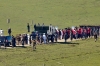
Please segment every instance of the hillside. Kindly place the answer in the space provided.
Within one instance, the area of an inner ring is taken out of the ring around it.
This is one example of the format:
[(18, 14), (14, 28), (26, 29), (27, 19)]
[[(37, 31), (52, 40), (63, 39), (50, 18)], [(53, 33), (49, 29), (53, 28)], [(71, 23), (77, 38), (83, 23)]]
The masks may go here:
[[(27, 23), (30, 23), (32, 25), (32, 19), (34, 24), (37, 23), (41, 23), (39, 24), (45, 23), (45, 25), (49, 25), (50, 23), (54, 25), (56, 25), (60, 28), (62, 28), (70, 26), (77, 26), (83, 24), (88, 24), (99, 25), (100, 23), (99, 24), (100, 18), (100, 0), (62, 0), (64, 1), (58, 0), (19, 0), (21, 1), (17, 0), (3, 0), (1, 1), (0, 2), (0, 30), (1, 28), (4, 29), (6, 33), (6, 31), (8, 28), (7, 19), (9, 18), (11, 20), (10, 24), (9, 24), (12, 29), (14, 34), (25, 32), (26, 32), (26, 27)], [(31, 26), (32, 29), (33, 26)]]

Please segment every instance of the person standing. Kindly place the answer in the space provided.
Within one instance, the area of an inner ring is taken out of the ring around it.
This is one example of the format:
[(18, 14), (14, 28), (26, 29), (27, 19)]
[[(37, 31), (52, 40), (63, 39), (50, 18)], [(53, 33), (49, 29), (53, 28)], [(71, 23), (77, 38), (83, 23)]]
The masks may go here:
[(95, 43), (97, 40), (97, 28), (95, 28), (94, 35)]
[(43, 36), (40, 34), (39, 38), (40, 40), (40, 44), (42, 44), (43, 40)]
[(16, 47), (16, 40), (14, 36), (12, 34), (12, 47)]
[(61, 41), (61, 30), (59, 28), (59, 38)]
[(34, 30), (36, 30), (36, 24), (34, 24)]
[(44, 27), (44, 23), (43, 22), (42, 27)]
[(10, 35), (11, 37), (11, 32), (12, 32), (10, 27), (8, 30), (9, 37)]
[(67, 40), (69, 37), (68, 29), (66, 28), (65, 27), (65, 32), (64, 37), (66, 43), (67, 41)]
[(45, 45), (47, 42), (47, 38), (44, 32), (43, 35), (43, 41)]
[(86, 40), (87, 36), (87, 32), (86, 28), (83, 28), (83, 36)]
[(28, 37), (26, 33), (24, 36), (25, 40), (25, 44), (28, 44)]
[(50, 24), (49, 27), (49, 32), (52, 32), (52, 24)]
[(28, 22), (27, 25), (28, 32), (30, 32), (30, 26)]
[(54, 40), (54, 34), (52, 34), (51, 37), (51, 41), (53, 44)]
[(22, 47), (24, 47), (25, 41), (25, 34), (23, 34), (22, 37)]
[(65, 41), (66, 43), (67, 38), (67, 34), (66, 32), (64, 36)]
[(3, 36), (4, 34), (4, 32), (1, 28), (0, 32), (0, 36)]
[(87, 39), (89, 37), (90, 39), (90, 34), (91, 30), (88, 26), (87, 29)]
[(57, 42), (57, 34), (54, 34), (55, 38), (55, 42)]
[(38, 26), (40, 26), (40, 23), (38, 23)]
[(34, 40), (36, 39), (32, 40), (32, 45), (33, 43), (32, 49), (35, 50), (36, 48), (36, 40)]

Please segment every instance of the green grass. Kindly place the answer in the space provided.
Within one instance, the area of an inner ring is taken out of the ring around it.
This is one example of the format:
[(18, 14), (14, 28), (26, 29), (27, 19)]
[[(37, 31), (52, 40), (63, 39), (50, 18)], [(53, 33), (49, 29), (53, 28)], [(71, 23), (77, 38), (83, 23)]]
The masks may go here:
[[(32, 25), (32, 21), (33, 19), (34, 24), (37, 23), (41, 23), (39, 24), (45, 23), (45, 25), (49, 25), (50, 23), (55, 26), (57, 26), (60, 28), (64, 28), (69, 26), (72, 27), (70, 26), (86, 25), (100, 25), (100, 0), (1, 0), (0, 3), (0, 29), (3, 29), (6, 36), (8, 27), (7, 21), (8, 17), (11, 21), (9, 25), (12, 29), (12, 34), (17, 35), (15, 34), (23, 33), (27, 33), (27, 26), (26, 28), (27, 23), (30, 23)], [(46, 64), (46, 66), (64, 66), (62, 65), (69, 66), (100, 66), (99, 60), (100, 58), (100, 39), (99, 41), (95, 43), (93, 39), (87, 39), (89, 40), (77, 41), (74, 43), (79, 43), (79, 45), (77, 44), (66, 44), (42, 45), (38, 45), (36, 51), (32, 51), (31, 48), (31, 47), (24, 48), (16, 47), (18, 48), (4, 49), (0, 49), (0, 66), (43, 66), (43, 64)], [(31, 27), (31, 31), (33, 30), (33, 26), (32, 26)]]
[[(45, 23), (45, 25), (49, 25), (50, 23), (54, 25), (59, 27), (60, 28), (64, 28), (70, 26), (70, 27), (73, 26), (77, 26), (82, 24), (99, 25), (100, 23), (99, 24), (100, 18), (100, 0), (62, 0), (64, 1), (58, 0), (19, 0), (21, 1), (15, 0), (6, 1), (8, 0), (3, 0), (1, 1), (0, 2), (0, 28), (4, 29), (5, 30), (5, 34), (6, 34), (8, 26), (7, 23), (7, 21), (8, 17), (11, 21), (10, 26), (12, 28), (13, 34), (23, 33), (27, 32), (27, 28), (26, 27), (27, 23), (33, 24), (32, 23), (32, 19), (35, 25), (35, 23), (41, 23), (39, 24)], [(31, 27), (32, 29), (32, 26)]]
[(72, 42), (72, 45), (71, 43), (69, 44), (58, 44), (60, 43), (56, 44), (42, 45), (37, 45), (37, 47), (36, 51), (32, 51), (32, 48), (30, 47), (22, 48), (20, 47), (8, 49), (0, 49), (0, 66), (43, 66), (44, 63), (47, 66), (64, 66), (62, 65), (69, 66), (93, 66), (97, 65), (95, 66), (100, 66), (99, 60), (100, 58), (100, 40), (96, 42), (95, 43), (93, 39), (86, 39), (88, 40), (76, 41)]

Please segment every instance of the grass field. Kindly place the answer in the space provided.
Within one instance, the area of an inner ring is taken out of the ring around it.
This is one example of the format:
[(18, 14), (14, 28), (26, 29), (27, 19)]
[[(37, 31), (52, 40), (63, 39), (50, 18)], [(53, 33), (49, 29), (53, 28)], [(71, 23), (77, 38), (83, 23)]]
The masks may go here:
[(75, 41), (68, 44), (64, 43), (51, 44), (47, 45), (37, 45), (37, 47), (36, 51), (32, 51), (32, 48), (30, 47), (22, 48), (20, 47), (8, 49), (0, 49), (0, 66), (43, 66), (44, 63), (45, 65), (46, 66), (81, 66), (79, 65), (84, 66), (100, 66), (100, 40), (96, 42), (95, 43), (93, 39), (86, 39), (88, 40), (79, 41)]
[[(49, 25), (50, 23), (54, 25), (54, 26), (58, 26), (60, 28), (64, 28), (70, 26), (70, 27), (73, 26), (77, 26), (83, 24), (88, 24), (99, 25), (100, 23), (99, 24), (100, 18), (99, 19), (100, 15), (100, 0), (62, 0), (64, 1), (58, 0), (19, 0), (21, 1), (15, 0), (1, 0), (0, 3), (0, 28), (4, 29), (5, 30), (5, 34), (7, 34), (6, 32), (8, 31), (6, 31), (8, 28), (7, 19), (9, 18), (11, 21), (11, 23), (9, 24), (12, 29), (14, 35), (15, 34), (27, 32), (27, 28), (26, 27), (27, 23), (30, 23), (32, 25), (32, 19), (35, 25), (35, 23), (41, 23), (39, 24), (45, 23), (45, 25)], [(32, 29), (33, 26), (31, 26)]]
[[(27, 26), (26, 28), (27, 23), (30, 23), (31, 27), (31, 30), (33, 30), (32, 19), (34, 24), (41, 23), (39, 24), (45, 23), (45, 25), (47, 25), (51, 24), (60, 28), (82, 25), (82, 24), (87, 25), (100, 25), (100, 0), (0, 0), (0, 29), (3, 29), (6, 36), (7, 32), (7, 30), (9, 26), (12, 28), (12, 34), (15, 35), (21, 33), (27, 33)], [(32, 51), (31, 48), (31, 47), (22, 48), (20, 47), (8, 49), (0, 49), (0, 66), (43, 66), (43, 64), (46, 64), (46, 66), (64, 66), (62, 65), (69, 66), (100, 66), (100, 60), (99, 62), (100, 56), (100, 39), (98, 42), (94, 42), (94, 40), (92, 39), (87, 39), (89, 40), (77, 41), (68, 44), (56, 43), (58, 44), (41, 45), (37, 45), (37, 47), (36, 51)], [(10, 23), (8, 26), (7, 22), (7, 19), (10, 19)]]

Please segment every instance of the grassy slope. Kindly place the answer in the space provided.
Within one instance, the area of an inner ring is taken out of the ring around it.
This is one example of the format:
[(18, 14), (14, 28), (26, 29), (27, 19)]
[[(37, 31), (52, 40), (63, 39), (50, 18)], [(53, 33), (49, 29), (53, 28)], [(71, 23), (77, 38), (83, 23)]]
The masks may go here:
[[(13, 30), (13, 34), (22, 33), (22, 32), (26, 32), (26, 23), (30, 22), (29, 23), (31, 24), (32, 19), (34, 22), (35, 23), (41, 23), (42, 25), (43, 21), (46, 25), (48, 25), (51, 23), (51, 24), (59, 26), (61, 28), (67, 27), (70, 26), (74, 26), (82, 24), (93, 24), (98, 25), (100, 20), (99, 18), (100, 16), (100, 3), (99, 5), (100, 1), (98, 0), (73, 0), (75, 1), (71, 0), (62, 0), (64, 1), (58, 0), (19, 0), (21, 1), (15, 0), (4, 0), (0, 1), (0, 28), (4, 29), (5, 31), (5, 33), (8, 27), (7, 23), (7, 19), (10, 18), (11, 20), (10, 26)], [(32, 26), (31, 27), (32, 29)]]
[[(26, 24), (28, 21), (31, 25), (31, 22), (33, 19), (34, 23), (38, 23), (38, 22), (42, 24), (43, 22), (48, 25), (48, 24), (53, 23), (51, 24), (56, 25), (62, 28), (69, 26), (84, 24), (90, 24), (99, 25), (100, 18), (100, 10), (99, 5), (100, 7), (100, 1), (98, 0), (62, 0), (64, 1), (58, 0), (19, 0), (4, 0), (0, 1), (0, 28), (4, 29), (5, 33), (6, 34), (8, 26), (7, 23), (7, 19), (10, 18), (11, 20), (10, 26), (12, 29), (14, 34), (25, 32), (26, 32)], [(65, 66), (69, 65), (67, 66), (92, 66), (97, 65), (95, 66), (100, 66), (99, 60), (100, 58), (100, 49), (99, 41), (96, 43), (95, 44), (92, 38), (91, 40), (83, 41), (76, 41), (80, 44), (73, 47), (73, 45), (60, 44), (52, 45), (45, 45), (37, 46), (37, 50), (34, 52), (30, 50), (30, 47), (23, 49), (25, 48), (19, 48), (9, 49), (3, 50), (5, 49), (0, 49), (0, 66), (15, 66), (13, 65), (20, 66), (33, 66), (34, 63), (34, 66), (42, 66), (44, 62), (47, 66), (63, 66), (63, 63)], [(31, 27), (32, 29), (32, 26)]]
[[(87, 40), (72, 42), (73, 43), (77, 43), (75, 44), (58, 44), (50, 45), (52, 44), (48, 45), (37, 45), (37, 47), (36, 51), (32, 51), (31, 48), (31, 47), (24, 48), (20, 48), (4, 49), (0, 49), (0, 66), (7, 66), (5, 65), (10, 66), (43, 66), (41, 65), (46, 64), (46, 66), (64, 66), (62, 65), (69, 66), (93, 66), (97, 65), (95, 66), (100, 66), (99, 60), (100, 58), (100, 40), (96, 42), (95, 43), (93, 39), (87, 39)], [(79, 45), (77, 44), (78, 42), (79, 44)]]

